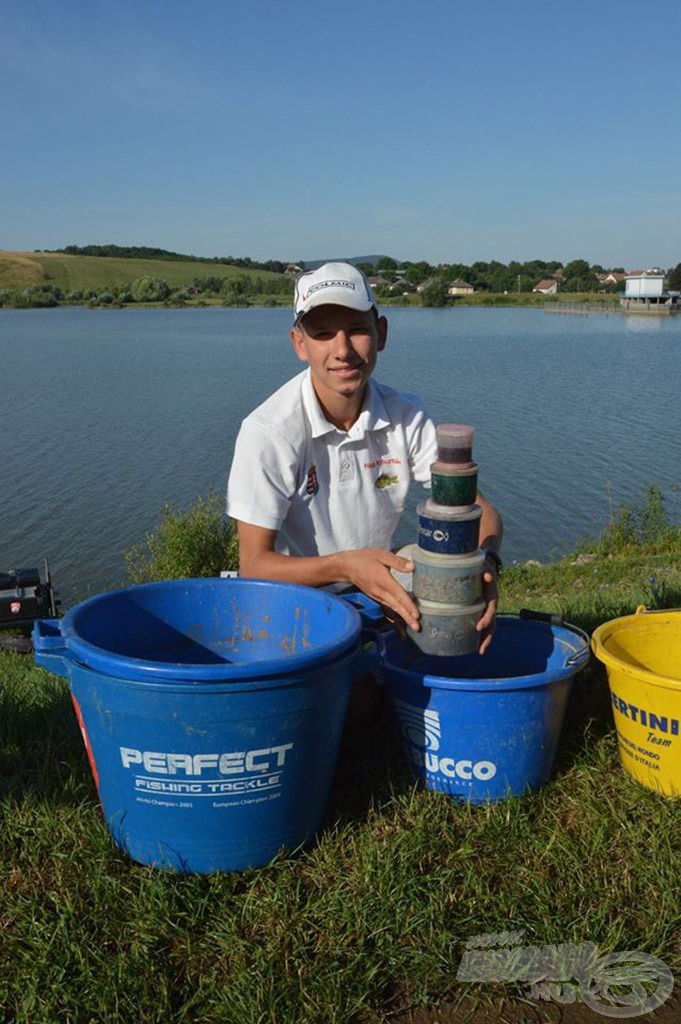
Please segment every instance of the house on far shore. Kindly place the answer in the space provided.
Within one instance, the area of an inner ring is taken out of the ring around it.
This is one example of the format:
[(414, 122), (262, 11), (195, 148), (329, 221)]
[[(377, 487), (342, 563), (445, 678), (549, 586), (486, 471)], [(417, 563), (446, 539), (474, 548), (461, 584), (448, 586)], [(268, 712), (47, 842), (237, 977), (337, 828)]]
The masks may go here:
[(425, 280), (416, 286), (416, 290), (419, 294), (433, 286), (439, 283), (439, 278), (432, 277)]
[(404, 295), (407, 295), (416, 291), (416, 287), (404, 278), (398, 278), (391, 286), (391, 291)]
[(545, 279), (541, 281), (532, 289), (533, 293), (543, 294), (545, 295), (556, 294), (558, 291), (558, 280), (553, 278), (549, 279)]
[(388, 280), (382, 276), (368, 277), (368, 282), (373, 290), (379, 290), (384, 294), (389, 293), (393, 295), (407, 295), (417, 290), (415, 286), (403, 279), (399, 278), (393, 281)]
[(610, 271), (612, 272), (595, 273), (595, 276), (599, 283), (603, 285), (614, 285), (622, 283), (626, 279), (627, 275), (626, 273)]
[(470, 283), (457, 279), (450, 283), (448, 290), (448, 295), (452, 296), (468, 294), (472, 294), (475, 289)]

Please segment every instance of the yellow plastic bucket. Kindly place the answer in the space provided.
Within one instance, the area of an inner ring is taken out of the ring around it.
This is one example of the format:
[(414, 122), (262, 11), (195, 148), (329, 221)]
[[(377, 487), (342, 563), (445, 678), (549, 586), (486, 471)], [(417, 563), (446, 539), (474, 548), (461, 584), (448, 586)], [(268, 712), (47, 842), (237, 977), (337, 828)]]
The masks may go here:
[(606, 665), (622, 764), (629, 775), (644, 786), (665, 796), (678, 797), (681, 793), (681, 610), (649, 612), (641, 605), (635, 614), (609, 621), (598, 627), (592, 636), (592, 649), (596, 657)]

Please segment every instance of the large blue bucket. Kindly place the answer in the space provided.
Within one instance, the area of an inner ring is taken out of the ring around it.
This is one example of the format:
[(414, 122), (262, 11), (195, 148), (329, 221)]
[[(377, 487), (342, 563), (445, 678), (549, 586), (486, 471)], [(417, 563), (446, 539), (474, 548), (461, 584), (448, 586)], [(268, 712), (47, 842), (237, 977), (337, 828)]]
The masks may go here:
[(252, 580), (211, 578), (168, 581), (113, 591), (78, 604), (61, 620), (40, 620), (34, 628), (35, 661), (42, 666), (67, 677), (107, 823), (117, 843), (135, 860), (158, 867), (204, 873), (263, 865), (281, 850), (290, 850), (309, 840), (322, 823), (353, 677), (379, 661), (375, 653), (362, 648), (361, 616), (334, 594), (295, 585)]
[(494, 639), (486, 653), (453, 658), (424, 655), (413, 646), (394, 637), (389, 640), (383, 672), (400, 727), (405, 752), (416, 776), (429, 788), (477, 804), (531, 792), (546, 783), (552, 772), (574, 673), (586, 664), (589, 656), (589, 637), (574, 628), (510, 617), (498, 617)]

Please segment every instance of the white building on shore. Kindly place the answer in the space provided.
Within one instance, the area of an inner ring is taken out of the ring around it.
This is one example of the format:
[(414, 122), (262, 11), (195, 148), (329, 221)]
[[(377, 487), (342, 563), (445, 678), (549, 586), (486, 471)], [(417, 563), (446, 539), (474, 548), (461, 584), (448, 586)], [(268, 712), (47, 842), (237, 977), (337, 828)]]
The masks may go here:
[(624, 311), (630, 313), (649, 313), (664, 314), (680, 311), (679, 300), (679, 292), (666, 292), (664, 287), (665, 274), (655, 268), (654, 270), (637, 273), (627, 276), (625, 282), (625, 291), (621, 301)]

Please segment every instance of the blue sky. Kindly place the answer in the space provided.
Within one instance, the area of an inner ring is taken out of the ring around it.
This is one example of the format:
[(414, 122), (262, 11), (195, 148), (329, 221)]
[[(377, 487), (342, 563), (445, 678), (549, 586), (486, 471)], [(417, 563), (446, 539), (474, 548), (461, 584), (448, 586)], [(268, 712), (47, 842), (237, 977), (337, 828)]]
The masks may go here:
[(33, 1), (3, 0), (0, 63), (4, 152), (0, 164), (0, 248), (26, 250), (92, 243), (153, 245), (198, 255), (298, 259), (377, 253), (433, 262), (583, 258), (609, 266), (672, 266), (681, 260), (681, 134), (678, 117), (681, 16), (678, 0), (559, 2), (427, 0), (346, 0), (336, 4), (306, 0), (205, 0)]

